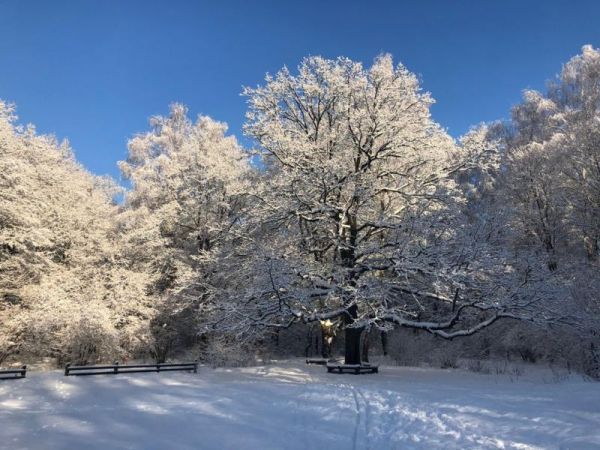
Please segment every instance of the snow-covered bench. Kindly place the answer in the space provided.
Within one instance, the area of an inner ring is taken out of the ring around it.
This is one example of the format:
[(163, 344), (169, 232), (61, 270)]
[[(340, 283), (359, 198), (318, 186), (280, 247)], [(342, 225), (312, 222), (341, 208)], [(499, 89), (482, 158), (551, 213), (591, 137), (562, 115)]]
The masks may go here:
[(198, 362), (180, 363), (141, 364), (125, 365), (120, 365), (118, 362), (112, 365), (74, 366), (68, 363), (65, 368), (65, 376), (73, 376), (96, 375), (108, 374), (131, 373), (154, 372), (179, 371), (192, 371), (197, 374)]
[(327, 369), (328, 373), (336, 373), (343, 374), (341, 373), (359, 374), (374, 373), (378, 373), (378, 366), (365, 363), (363, 364), (327, 364)]
[(23, 366), (19, 369), (4, 369), (0, 370), (0, 379), (14, 379), (25, 378), (26, 376), (27, 366)]

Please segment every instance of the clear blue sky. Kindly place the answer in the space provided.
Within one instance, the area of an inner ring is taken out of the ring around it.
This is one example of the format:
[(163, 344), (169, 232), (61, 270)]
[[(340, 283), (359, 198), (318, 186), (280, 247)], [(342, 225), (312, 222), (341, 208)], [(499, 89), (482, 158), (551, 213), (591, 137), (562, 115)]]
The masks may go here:
[(432, 93), (437, 102), (433, 109), (434, 118), (456, 137), (478, 122), (507, 117), (510, 106), (517, 102), (524, 88), (540, 89), (583, 44), (600, 45), (600, 1), (490, 1), (417, 0), (403, 1), (224, 1), (143, 0), (50, 1), (0, 0), (0, 98), (17, 103), (20, 121), (34, 123), (41, 132), (52, 132), (71, 141), (79, 160), (93, 172), (119, 175), (115, 163), (126, 156), (126, 140), (135, 133), (147, 130), (148, 116), (166, 113), (172, 101), (187, 103), (192, 114), (204, 113), (229, 123), (231, 132), (240, 136), (246, 101), (240, 94), (242, 86), (261, 83), (266, 71), (273, 73), (284, 65), (294, 67), (305, 55), (346, 56), (369, 64), (378, 53), (388, 52), (422, 77), (424, 88)]

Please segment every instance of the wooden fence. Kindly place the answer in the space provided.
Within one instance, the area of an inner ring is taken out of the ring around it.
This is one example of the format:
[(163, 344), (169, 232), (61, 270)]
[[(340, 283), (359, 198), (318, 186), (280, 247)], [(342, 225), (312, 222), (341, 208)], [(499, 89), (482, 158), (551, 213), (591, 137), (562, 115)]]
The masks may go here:
[(192, 371), (197, 374), (198, 362), (178, 363), (144, 364), (121, 365), (117, 362), (111, 365), (74, 366), (70, 364), (66, 364), (64, 376), (75, 376), (96, 375), (128, 373), (153, 372), (182, 371)]
[(26, 376), (27, 366), (23, 366), (19, 369), (6, 369), (0, 370), (0, 379), (14, 379), (25, 378)]

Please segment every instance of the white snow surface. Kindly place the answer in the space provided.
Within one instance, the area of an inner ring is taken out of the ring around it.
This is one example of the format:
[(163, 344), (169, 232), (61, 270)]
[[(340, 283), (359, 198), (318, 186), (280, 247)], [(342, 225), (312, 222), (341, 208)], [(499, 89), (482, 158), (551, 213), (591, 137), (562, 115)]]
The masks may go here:
[(372, 375), (328, 374), (323, 366), (307, 366), (298, 361), (285, 361), (254, 368), (220, 369), (201, 368), (197, 374), (175, 372), (86, 377), (65, 377), (59, 372), (30, 373), (24, 380), (0, 381), (0, 448), (5, 449), (294, 449), (435, 449), (498, 448), (533, 449), (542, 448), (587, 449), (600, 448), (600, 384), (573, 378), (556, 382), (548, 375), (514, 377), (471, 373), (466, 371), (400, 367), (380, 367), (380, 373)]

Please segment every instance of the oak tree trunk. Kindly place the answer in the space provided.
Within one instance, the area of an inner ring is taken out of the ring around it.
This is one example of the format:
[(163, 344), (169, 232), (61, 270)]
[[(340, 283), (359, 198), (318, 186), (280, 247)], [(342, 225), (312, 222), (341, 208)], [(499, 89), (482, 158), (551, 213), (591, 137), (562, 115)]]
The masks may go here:
[(345, 364), (361, 364), (361, 336), (365, 328), (350, 327), (350, 326), (358, 316), (358, 308), (356, 304), (349, 307), (345, 316)]
[(369, 348), (369, 343), (370, 345), (369, 338), (369, 334), (370, 333), (365, 330), (362, 337), (362, 362), (366, 362), (365, 363), (369, 362), (369, 356), (368, 358)]
[(381, 340), (383, 355), (386, 356), (388, 355), (388, 336), (386, 331), (382, 331), (381, 334)]

